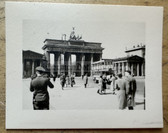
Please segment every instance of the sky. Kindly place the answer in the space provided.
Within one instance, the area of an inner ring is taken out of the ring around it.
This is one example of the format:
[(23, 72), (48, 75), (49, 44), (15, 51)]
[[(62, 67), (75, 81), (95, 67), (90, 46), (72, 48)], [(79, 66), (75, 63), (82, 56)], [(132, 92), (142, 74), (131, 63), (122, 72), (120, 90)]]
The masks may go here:
[(62, 20), (60, 19), (56, 21), (44, 20), (34, 20), (28, 19), (30, 20), (24, 20), (22, 25), (23, 27), (23, 50), (30, 50), (44, 54), (43, 53), (42, 46), (43, 48), (44, 43), (43, 43), (45, 39), (61, 39), (62, 34), (66, 34), (67, 35), (66, 39), (69, 39), (69, 36), (72, 30), (72, 27), (75, 27), (75, 34), (78, 35), (82, 35), (82, 40), (86, 41), (87, 42), (98, 42), (102, 43), (102, 47), (104, 48), (102, 58), (109, 58), (107, 59), (114, 58), (122, 57), (126, 56), (125, 52), (124, 52), (126, 48), (130, 48), (139, 44), (145, 44), (145, 23), (141, 22), (122, 22), (124, 21), (119, 22), (111, 21), (111, 19), (107, 20), (99, 19), (95, 19), (89, 20), (85, 19), (85, 21), (79, 20)]

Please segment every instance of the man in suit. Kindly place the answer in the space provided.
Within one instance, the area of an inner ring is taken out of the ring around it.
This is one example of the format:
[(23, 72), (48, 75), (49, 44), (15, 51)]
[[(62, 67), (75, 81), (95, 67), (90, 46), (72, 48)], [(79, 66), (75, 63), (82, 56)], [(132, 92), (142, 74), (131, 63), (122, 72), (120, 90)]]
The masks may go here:
[(126, 86), (126, 90), (127, 104), (129, 110), (133, 110), (135, 105), (135, 95), (137, 87), (135, 78), (132, 76), (131, 75), (131, 71), (127, 70), (125, 73)]
[(38, 75), (34, 78), (32, 78), (30, 85), (30, 91), (33, 92), (34, 92), (33, 95), (33, 106), (34, 110), (49, 110), (49, 94), (47, 88), (47, 87), (54, 88), (54, 86), (50, 81), (50, 79), (46, 76), (44, 76), (45, 70), (43, 67), (40, 66), (36, 68), (36, 75)]

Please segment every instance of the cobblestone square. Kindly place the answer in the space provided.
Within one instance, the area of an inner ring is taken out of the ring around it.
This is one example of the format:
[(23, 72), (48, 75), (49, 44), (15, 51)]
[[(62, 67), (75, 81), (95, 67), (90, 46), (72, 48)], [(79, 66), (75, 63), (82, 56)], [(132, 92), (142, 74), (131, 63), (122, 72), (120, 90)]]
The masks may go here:
[[(84, 85), (81, 77), (75, 77), (76, 83), (73, 88), (69, 85), (62, 90), (61, 87), (59, 78), (58, 77), (54, 83), (52, 79), (51, 78), (51, 82), (55, 85), (53, 89), (48, 88), (50, 97), (50, 110), (73, 110), (71, 109), (78, 110), (90, 110), (97, 109), (101, 110), (105, 109), (118, 110), (118, 102), (117, 95), (113, 95), (111, 90), (106, 90), (106, 94), (101, 95), (97, 93), (98, 88), (99, 88), (98, 84), (95, 83), (91, 77), (89, 77), (89, 80), (87, 88), (84, 88)], [(23, 110), (31, 110), (33, 109), (32, 102), (33, 93), (29, 91), (30, 82), (30, 78), (26, 79), (23, 79)], [(137, 90), (135, 98), (136, 106), (135, 105), (135, 110), (144, 110), (144, 90), (145, 82), (143, 78), (138, 78), (137, 81)]]

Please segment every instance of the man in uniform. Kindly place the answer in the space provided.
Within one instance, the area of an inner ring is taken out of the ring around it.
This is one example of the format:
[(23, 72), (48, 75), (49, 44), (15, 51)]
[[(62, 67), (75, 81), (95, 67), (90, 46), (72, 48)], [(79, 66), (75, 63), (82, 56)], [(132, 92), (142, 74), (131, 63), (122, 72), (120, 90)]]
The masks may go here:
[(34, 92), (33, 97), (33, 106), (34, 110), (49, 110), (49, 94), (47, 88), (47, 87), (54, 88), (54, 86), (50, 81), (50, 79), (46, 76), (42, 75), (45, 73), (45, 69), (42, 67), (40, 66), (36, 68), (36, 74), (37, 76), (31, 80), (30, 87), (30, 91), (33, 92)]

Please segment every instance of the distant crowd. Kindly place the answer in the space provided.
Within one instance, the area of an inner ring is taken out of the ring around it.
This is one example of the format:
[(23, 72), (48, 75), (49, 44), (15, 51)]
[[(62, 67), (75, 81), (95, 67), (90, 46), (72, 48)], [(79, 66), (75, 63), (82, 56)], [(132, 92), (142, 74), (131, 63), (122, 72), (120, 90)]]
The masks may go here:
[[(124, 78), (122, 75), (122, 74), (115, 75), (113, 74), (109, 76), (106, 76), (106, 74), (101, 75), (99, 81), (99, 87), (97, 93), (101, 94), (101, 95), (106, 93), (107, 88), (108, 89), (112, 90), (112, 94), (116, 95), (116, 93), (118, 97), (119, 109), (123, 109), (128, 108), (129, 110), (133, 110), (134, 109), (135, 101), (136, 85), (136, 81), (134, 77), (132, 76), (130, 71), (126, 71), (125, 74)], [(54, 86), (50, 80), (50, 78), (46, 71), (42, 66), (36, 68), (36, 74), (31, 77), (30, 87), (30, 91), (33, 92), (33, 106), (34, 110), (49, 110), (49, 95), (47, 87), (48, 88), (54, 88)], [(75, 75), (73, 74), (70, 76), (66, 75), (63, 73), (62, 72), (59, 78), (60, 78), (60, 82), (62, 90), (69, 85), (72, 87), (76, 84), (75, 79)], [(84, 83), (84, 88), (86, 88), (88, 84), (88, 77), (87, 73), (81, 77)], [(53, 75), (53, 81), (57, 80), (56, 79), (55, 75), (54, 77)]]
[(106, 76), (106, 74), (101, 75), (99, 81), (99, 88), (97, 92), (97, 93), (101, 94), (105, 94), (108, 89), (112, 90), (112, 94), (116, 95), (117, 93), (118, 99), (118, 104), (119, 102), (118, 108), (122, 110), (128, 108), (129, 110), (133, 110), (135, 105), (135, 95), (137, 87), (136, 81), (134, 77), (131, 74), (131, 70), (130, 72), (129, 70), (125, 72), (125, 76), (124, 76), (120, 73), (116, 75), (114, 74), (109, 75), (111, 76)]

